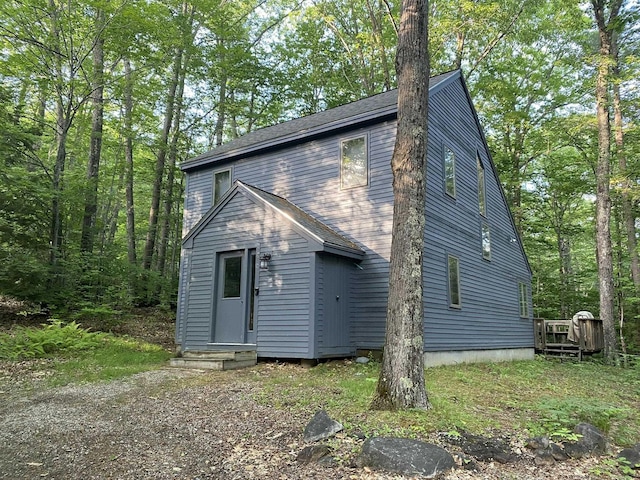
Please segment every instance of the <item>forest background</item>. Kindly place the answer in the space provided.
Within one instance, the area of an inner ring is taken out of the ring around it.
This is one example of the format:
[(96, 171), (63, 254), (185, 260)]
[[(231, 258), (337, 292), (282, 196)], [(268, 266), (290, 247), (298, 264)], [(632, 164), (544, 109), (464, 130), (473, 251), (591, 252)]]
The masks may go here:
[[(56, 309), (119, 309), (144, 305), (176, 305), (184, 180), (179, 163), (247, 132), (394, 88), (399, 2), (387, 0), (66, 0), (0, 0), (0, 293)], [(631, 346), (640, 344), (640, 271), (637, 249), (640, 172), (640, 50), (639, 5), (636, 0), (583, 2), (562, 0), (430, 0), (431, 74), (462, 68), (533, 270), (534, 317), (567, 318), (579, 310), (600, 311), (595, 216), (599, 146), (596, 92), (599, 66), (607, 64), (611, 149), (607, 182), (610, 188), (615, 320)], [(619, 3), (619, 13), (607, 26), (613, 41), (611, 55), (602, 59), (594, 5)]]

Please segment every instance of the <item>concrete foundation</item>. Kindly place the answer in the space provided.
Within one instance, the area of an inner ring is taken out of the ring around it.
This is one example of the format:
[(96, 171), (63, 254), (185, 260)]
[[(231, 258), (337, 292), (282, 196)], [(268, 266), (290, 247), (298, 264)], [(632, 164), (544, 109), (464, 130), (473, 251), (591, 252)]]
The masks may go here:
[(503, 349), (481, 350), (456, 351), (438, 352), (425, 352), (424, 357), (425, 367), (433, 367), (443, 365), (452, 365), (464, 363), (501, 362), (506, 361), (529, 360), (533, 360), (535, 355), (534, 348), (522, 348), (518, 349)]

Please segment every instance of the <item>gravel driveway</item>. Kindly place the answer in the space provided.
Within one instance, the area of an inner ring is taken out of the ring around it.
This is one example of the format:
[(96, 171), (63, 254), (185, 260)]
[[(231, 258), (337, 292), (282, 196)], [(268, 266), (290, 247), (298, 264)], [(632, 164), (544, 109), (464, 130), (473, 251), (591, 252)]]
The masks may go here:
[[(52, 388), (27, 387), (0, 366), (0, 478), (6, 479), (212, 479), (396, 479), (404, 477), (374, 473), (354, 466), (353, 453), (359, 449), (359, 440), (343, 435), (332, 444), (337, 461), (333, 466), (303, 465), (295, 460), (302, 447), (302, 431), (310, 417), (309, 412), (297, 413), (278, 411), (254, 400), (261, 384), (245, 377), (229, 372), (210, 372), (167, 368), (140, 374), (113, 382)], [(595, 478), (588, 473), (596, 460), (587, 460), (579, 464), (570, 462), (552, 467), (538, 468), (531, 463), (505, 466), (484, 463), (479, 472), (455, 471), (448, 474), (446, 479), (574, 479)], [(257, 376), (262, 366), (258, 365), (252, 370)]]

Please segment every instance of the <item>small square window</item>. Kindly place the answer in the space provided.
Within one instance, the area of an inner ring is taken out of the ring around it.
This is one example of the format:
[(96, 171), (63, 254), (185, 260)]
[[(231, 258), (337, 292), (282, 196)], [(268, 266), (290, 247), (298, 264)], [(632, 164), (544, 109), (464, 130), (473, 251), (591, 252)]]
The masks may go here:
[(456, 194), (455, 179), (455, 156), (452, 150), (445, 146), (444, 149), (444, 167), (445, 189), (446, 193), (451, 196), (455, 198)]
[(226, 192), (230, 189), (231, 185), (231, 169), (214, 172), (213, 191), (213, 206), (217, 205)]
[(460, 284), (459, 271), (459, 262), (458, 258), (450, 255), (448, 257), (448, 277), (449, 297), (449, 301), (450, 307), (460, 308), (461, 306)]
[(368, 185), (368, 158), (366, 136), (354, 138), (341, 141), (341, 184), (342, 188), (350, 188)]
[(491, 260), (491, 246), (490, 235), (489, 224), (482, 222), (482, 255), (485, 260)]
[(479, 212), (481, 215), (486, 217), (486, 202), (485, 179), (485, 173), (483, 165), (479, 155), (477, 157), (477, 165), (478, 187), (478, 192)]
[(527, 284), (523, 282), (519, 282), (519, 303), (520, 317), (525, 318), (529, 317), (528, 309), (529, 305), (528, 296), (528, 291)]

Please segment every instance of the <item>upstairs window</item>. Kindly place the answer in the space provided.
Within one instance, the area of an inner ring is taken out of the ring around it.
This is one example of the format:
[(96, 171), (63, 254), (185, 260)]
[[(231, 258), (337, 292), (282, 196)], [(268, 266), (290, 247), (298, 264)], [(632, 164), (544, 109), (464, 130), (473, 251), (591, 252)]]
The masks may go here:
[(218, 204), (225, 193), (230, 189), (231, 185), (231, 169), (214, 172), (213, 191), (213, 204), (214, 206)]
[(528, 292), (527, 285), (523, 282), (519, 282), (519, 303), (520, 317), (525, 318), (529, 318), (528, 309), (529, 304), (528, 299)]
[(362, 136), (354, 138), (341, 141), (341, 187), (345, 189), (368, 185), (368, 160), (366, 136)]
[(459, 273), (459, 258), (448, 254), (448, 278), (449, 300), (450, 307), (461, 308), (460, 282)]
[(482, 225), (482, 255), (485, 260), (491, 260), (491, 246), (489, 226), (488, 224), (483, 222)]
[(479, 212), (481, 215), (486, 217), (486, 202), (485, 179), (485, 173), (483, 165), (479, 155), (477, 157), (477, 166), (478, 188), (478, 192)]
[(445, 192), (450, 196), (455, 198), (456, 194), (455, 181), (455, 158), (454, 154), (452, 150), (445, 146), (444, 149), (444, 170), (445, 188)]

